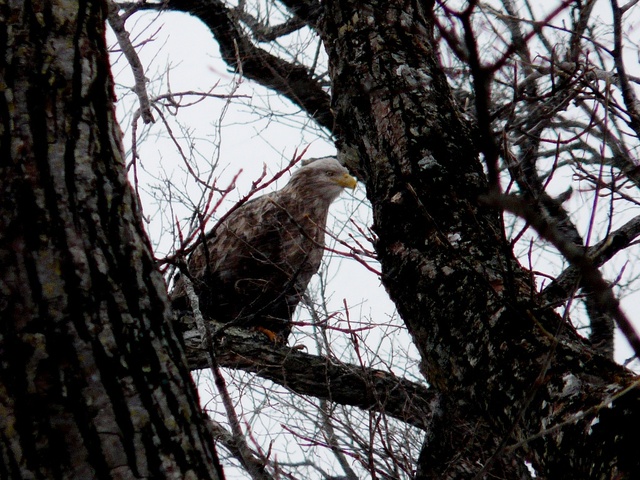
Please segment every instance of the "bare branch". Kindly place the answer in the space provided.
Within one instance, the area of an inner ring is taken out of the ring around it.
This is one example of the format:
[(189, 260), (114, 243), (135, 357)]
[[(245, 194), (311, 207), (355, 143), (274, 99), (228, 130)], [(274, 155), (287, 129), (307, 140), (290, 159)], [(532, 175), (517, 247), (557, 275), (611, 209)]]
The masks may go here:
[(210, 331), (211, 325), (206, 323), (202, 316), (199, 306), (199, 299), (189, 278), (185, 274), (182, 279), (192, 310), (203, 349), (207, 352), (206, 358), (207, 364), (213, 373), (216, 386), (218, 390), (232, 430), (232, 435), (228, 442), (232, 447), (232, 452), (236, 454), (242, 464), (253, 480), (273, 480), (272, 476), (265, 470), (265, 462), (258, 459), (248, 446), (238, 417), (236, 413), (227, 388), (226, 383), (220, 372), (216, 357), (213, 352), (213, 339)]
[(640, 135), (640, 119), (639, 104), (633, 89), (630, 84), (623, 58), (622, 29), (622, 17), (624, 12), (618, 5), (617, 0), (611, 0), (613, 18), (614, 36), (614, 46), (613, 53), (615, 65), (617, 70), (622, 93), (626, 108), (626, 112), (629, 118), (628, 123), (638, 137)]
[(145, 124), (153, 123), (155, 121), (151, 112), (151, 107), (146, 88), (146, 80), (142, 64), (129, 38), (129, 34), (125, 28), (124, 20), (119, 15), (119, 6), (113, 0), (108, 1), (108, 22), (115, 34), (119, 45), (131, 67), (135, 82), (134, 91), (139, 99), (141, 115)]
[[(298, 393), (332, 401), (344, 405), (351, 405), (367, 410), (380, 411), (426, 431), (431, 423), (438, 403), (438, 395), (426, 387), (395, 376), (385, 371), (363, 368), (342, 363), (337, 360), (308, 354), (288, 347), (279, 347), (264, 341), (264, 336), (229, 326), (215, 347), (217, 361), (220, 366), (252, 372)], [(201, 347), (201, 338), (195, 329), (184, 333), (188, 363), (192, 370), (208, 368), (208, 352)], [(189, 322), (189, 316), (179, 320)]]
[(188, 13), (200, 19), (211, 31), (219, 43), (223, 60), (230, 66), (238, 71), (241, 67), (244, 76), (278, 92), (305, 110), (321, 126), (333, 132), (334, 120), (331, 112), (329, 95), (306, 67), (288, 62), (255, 46), (234, 20), (233, 12), (220, 0), (197, 1), (193, 0), (169, 0), (161, 4), (145, 4), (139, 8), (156, 9), (166, 9)]
[(532, 209), (520, 198), (514, 195), (490, 196), (482, 196), (482, 201), (489, 205), (502, 208), (524, 219), (531, 224), (536, 231), (556, 248), (580, 273), (583, 283), (593, 294), (593, 299), (600, 311), (611, 316), (623, 333), (636, 354), (640, 358), (640, 339), (628, 317), (624, 314), (620, 308), (619, 302), (615, 297), (610, 286), (584, 250), (570, 241), (558, 230), (557, 225), (552, 218), (547, 219)]
[(260, 42), (268, 42), (276, 40), (281, 37), (301, 29), (306, 26), (306, 23), (297, 17), (292, 18), (281, 24), (270, 26), (266, 24), (259, 19), (251, 15), (243, 8), (237, 7), (232, 10), (240, 20), (250, 28), (255, 39)]
[[(587, 250), (586, 255), (592, 260), (594, 267), (598, 267), (610, 260), (613, 256), (632, 244), (637, 237), (640, 236), (640, 216), (636, 216), (620, 228), (613, 232), (600, 242)], [(577, 266), (572, 265), (558, 276), (552, 283), (545, 287), (539, 297), (542, 304), (552, 306), (558, 305), (564, 303), (579, 284), (580, 278), (580, 272)]]

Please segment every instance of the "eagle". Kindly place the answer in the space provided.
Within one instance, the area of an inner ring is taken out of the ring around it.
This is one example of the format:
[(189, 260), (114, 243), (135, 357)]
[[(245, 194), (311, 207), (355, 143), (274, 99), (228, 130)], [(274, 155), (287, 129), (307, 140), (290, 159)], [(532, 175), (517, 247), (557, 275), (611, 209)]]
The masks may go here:
[[(326, 222), (330, 205), (337, 199), (344, 188), (355, 188), (357, 180), (333, 156), (308, 161), (293, 173), (288, 182), (282, 189), (253, 199), (233, 211), (204, 238), (191, 254), (187, 262), (188, 272), (199, 300), (200, 310), (204, 318), (262, 331), (274, 342), (285, 343), (291, 331), (291, 320), (312, 276), (318, 271), (324, 251)], [(174, 311), (187, 310), (189, 305), (182, 279), (178, 278), (171, 294)]]

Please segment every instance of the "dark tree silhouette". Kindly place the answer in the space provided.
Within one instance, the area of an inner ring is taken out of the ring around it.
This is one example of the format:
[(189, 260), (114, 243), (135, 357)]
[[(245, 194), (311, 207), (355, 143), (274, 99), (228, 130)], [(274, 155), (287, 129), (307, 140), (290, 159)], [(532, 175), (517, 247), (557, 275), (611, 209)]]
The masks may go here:
[[(383, 470), (374, 449), (392, 458), (396, 452), (384, 440), (356, 443), (354, 457), (373, 477), (458, 478), (532, 478), (531, 468), (539, 478), (635, 478), (640, 475), (640, 459), (635, 453), (640, 423), (638, 377), (612, 360), (614, 323), (640, 354), (640, 342), (600, 269), (619, 253), (633, 258), (640, 222), (631, 212), (637, 207), (639, 116), (635, 91), (638, 81), (625, 68), (625, 26), (637, 3), (609, 3), (606, 23), (596, 13), (594, 1), (563, 1), (541, 12), (527, 1), (504, 0), (492, 6), (476, 2), (360, 1), (345, 0), (268, 2), (285, 20), (275, 24), (246, 2), (171, 0), (112, 5), (110, 22), (118, 33), (139, 9), (183, 11), (203, 21), (218, 42), (223, 60), (233, 69), (291, 100), (334, 137), (338, 157), (364, 182), (373, 213), (375, 248), (384, 284), (416, 346), (424, 382), (399, 378), (389, 372), (266, 344), (255, 336), (231, 329), (211, 339), (200, 318), (181, 318), (189, 368), (212, 367), (225, 408), (229, 400), (219, 367), (247, 370), (321, 402), (327, 446), (334, 452), (346, 478), (357, 478), (333, 434), (331, 403), (382, 413), (425, 432), (420, 455)], [(197, 408), (181, 350), (170, 327), (165, 294), (147, 248), (125, 173), (111, 102), (111, 88), (102, 33), (107, 6), (84, 4), (66, 16), (30, 5), (2, 8), (1, 147), (4, 189), (2, 207), (2, 346), (3, 468), (8, 474), (60, 477), (118, 476), (116, 465), (131, 475), (165, 476), (173, 468), (187, 479), (186, 466), (199, 478), (215, 477), (218, 467), (208, 423)], [(235, 417), (230, 432), (213, 423), (218, 438), (252, 478), (293, 478), (296, 465), (281, 465), (267, 454), (248, 447)], [(304, 28), (319, 36), (328, 57), (328, 71), (283, 57), (263, 45)], [(522, 244), (533, 237), (529, 256), (549, 244), (566, 260), (566, 268), (543, 281), (534, 265), (523, 266)], [(578, 181), (592, 202), (586, 226), (569, 207), (572, 190), (553, 195), (552, 184), (560, 176)], [(571, 305), (580, 297), (586, 306), (590, 333), (584, 334), (570, 321)], [(596, 202), (609, 199), (604, 217)], [(141, 90), (141, 111), (151, 108)], [(103, 434), (106, 414), (111, 430)]]

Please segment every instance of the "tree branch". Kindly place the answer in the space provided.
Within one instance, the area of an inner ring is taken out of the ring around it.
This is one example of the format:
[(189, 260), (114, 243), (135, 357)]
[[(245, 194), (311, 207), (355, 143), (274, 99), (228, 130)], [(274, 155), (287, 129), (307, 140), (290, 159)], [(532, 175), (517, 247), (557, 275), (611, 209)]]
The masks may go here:
[(540, 236), (548, 241), (578, 270), (585, 288), (592, 292), (594, 301), (601, 312), (613, 317), (637, 356), (640, 356), (640, 338), (626, 315), (622, 312), (619, 303), (610, 286), (604, 279), (598, 268), (589, 256), (585, 254), (583, 249), (571, 242), (559, 231), (553, 218), (547, 219), (537, 213), (520, 197), (512, 195), (491, 196), (487, 195), (482, 197), (482, 201), (488, 205), (500, 207), (520, 217), (530, 223)]
[[(594, 268), (601, 266), (609, 260), (616, 254), (630, 245), (640, 234), (640, 216), (636, 216), (620, 228), (613, 232), (600, 242), (587, 250), (586, 255), (592, 260)], [(547, 306), (552, 306), (564, 303), (577, 286), (580, 279), (580, 275), (579, 268), (572, 264), (541, 292), (540, 297), (541, 304)]]
[(222, 58), (230, 67), (237, 69), (241, 68), (244, 76), (266, 87), (274, 90), (305, 110), (319, 125), (330, 131), (334, 129), (334, 121), (330, 106), (330, 96), (314, 78), (311, 73), (305, 66), (290, 63), (255, 46), (234, 20), (233, 13), (219, 0), (196, 1), (192, 0), (169, 0), (161, 4), (146, 4), (140, 8), (155, 9), (165, 8), (169, 10), (187, 13), (201, 20), (210, 30), (218, 42)]
[(153, 123), (155, 121), (151, 112), (150, 103), (146, 89), (146, 81), (144, 73), (144, 68), (130, 40), (129, 35), (125, 27), (125, 20), (118, 15), (119, 6), (111, 0), (108, 3), (108, 22), (116, 36), (119, 45), (122, 51), (131, 67), (135, 82), (134, 91), (139, 99), (141, 115), (145, 124)]
[(322, 11), (322, 6), (320, 2), (316, 0), (281, 0), (281, 3), (285, 5), (290, 12), (313, 27), (318, 21)]
[(306, 26), (306, 23), (297, 17), (290, 18), (284, 22), (273, 26), (269, 25), (262, 20), (253, 16), (242, 7), (237, 7), (232, 10), (238, 18), (246, 25), (250, 28), (252, 34), (256, 41), (261, 42), (272, 42), (284, 36), (294, 32)]
[(613, 55), (622, 94), (627, 111), (628, 119), (627, 124), (632, 128), (636, 135), (640, 134), (640, 119), (639, 104), (634, 91), (629, 81), (623, 59), (622, 28), (622, 17), (625, 11), (619, 7), (617, 0), (611, 0), (611, 5), (613, 18), (614, 36), (614, 44)]
[[(226, 327), (223, 334), (216, 336), (216, 358), (219, 366), (252, 372), (287, 388), (296, 393), (327, 400), (344, 405), (351, 405), (367, 410), (383, 412), (425, 431), (429, 429), (440, 397), (432, 390), (424, 386), (395, 376), (388, 372), (341, 363), (337, 360), (309, 354), (286, 347), (279, 347), (263, 340), (263, 335), (232, 327)], [(195, 328), (184, 332), (187, 359), (190, 370), (208, 368), (208, 352), (202, 348), (201, 337)], [(180, 318), (180, 322), (190, 322), (190, 316)]]

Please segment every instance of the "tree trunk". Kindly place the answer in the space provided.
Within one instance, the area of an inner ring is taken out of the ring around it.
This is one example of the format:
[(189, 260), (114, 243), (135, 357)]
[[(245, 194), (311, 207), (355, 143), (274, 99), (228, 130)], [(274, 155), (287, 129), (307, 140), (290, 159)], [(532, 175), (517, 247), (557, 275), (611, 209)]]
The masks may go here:
[(0, 427), (0, 478), (157, 478), (192, 479), (219, 478), (214, 445), (184, 361), (184, 354), (171, 328), (165, 285), (155, 266), (126, 173), (113, 104), (113, 91), (104, 36), (106, 5), (99, 1), (24, 2), (0, 3), (0, 173), (2, 189), (0, 204), (0, 363)]
[(433, 21), (433, 2), (333, 0), (326, 2), (321, 29), (329, 57), (336, 124), (343, 150), (358, 152), (351, 164), (365, 179), (379, 241), (376, 247), (382, 265), (384, 282), (422, 355), (422, 369), (429, 383), (443, 394), (441, 416), (427, 437), (418, 468), (418, 478), (520, 478), (528, 476), (523, 460), (530, 460), (541, 475), (551, 478), (639, 478), (638, 457), (633, 455), (640, 418), (640, 396), (631, 374), (591, 349), (556, 313), (539, 305), (527, 272), (517, 264), (503, 235), (498, 212), (484, 206), (480, 200), (489, 187), (467, 125), (461, 120), (439, 61)]

